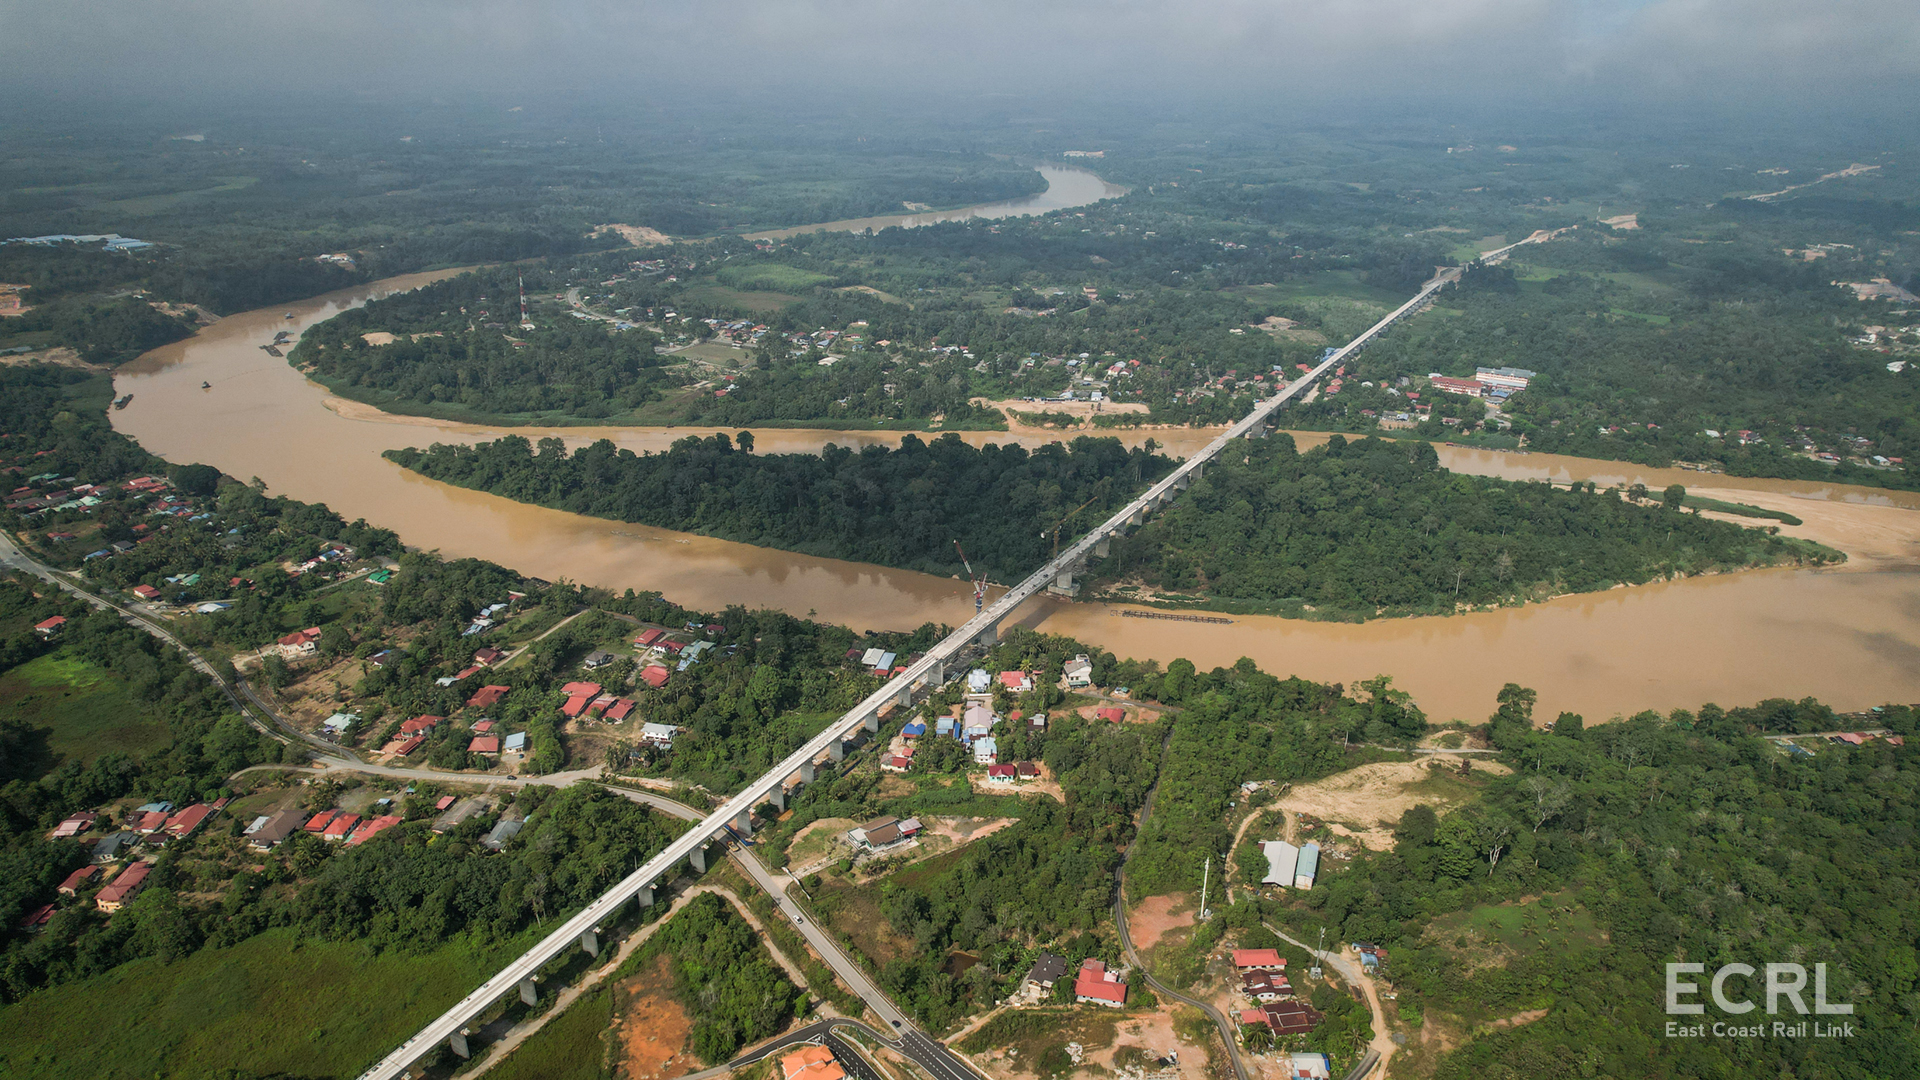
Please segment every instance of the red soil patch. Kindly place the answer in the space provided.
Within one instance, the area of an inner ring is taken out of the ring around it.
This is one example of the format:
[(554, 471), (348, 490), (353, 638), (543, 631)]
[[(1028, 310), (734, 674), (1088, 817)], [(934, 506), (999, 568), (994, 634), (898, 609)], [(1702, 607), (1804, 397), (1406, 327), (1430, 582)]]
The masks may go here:
[(624, 1051), (620, 1074), (623, 1080), (669, 1080), (698, 1070), (702, 1065), (686, 1047), (692, 1024), (684, 1009), (670, 994), (674, 984), (667, 956), (660, 956), (651, 969), (626, 981), (620, 989), (631, 996), (623, 1015), (616, 1023), (616, 1035)]
[(1128, 927), (1131, 938), (1137, 949), (1145, 950), (1153, 947), (1171, 930), (1194, 926), (1194, 913), (1190, 910), (1175, 915), (1172, 908), (1188, 903), (1188, 897), (1176, 894), (1150, 897), (1135, 906), (1129, 914)]

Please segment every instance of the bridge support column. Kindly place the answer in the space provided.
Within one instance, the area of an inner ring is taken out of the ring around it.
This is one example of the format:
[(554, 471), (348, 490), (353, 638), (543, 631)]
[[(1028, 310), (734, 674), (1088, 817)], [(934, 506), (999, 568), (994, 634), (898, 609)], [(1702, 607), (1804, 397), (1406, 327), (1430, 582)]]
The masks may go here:
[(600, 951), (597, 934), (599, 929), (597, 927), (586, 931), (581, 935), (580, 944), (589, 955), (597, 958)]
[(470, 1053), (467, 1040), (468, 1030), (463, 1028), (449, 1036), (449, 1047), (455, 1055), (463, 1059), (470, 1059)]
[(536, 1005), (538, 1000), (536, 982), (531, 976), (521, 980), (519, 984), (520, 997), (524, 1004), (531, 1006)]
[(846, 749), (844, 740), (834, 739), (828, 745), (828, 751), (830, 760), (836, 762), (844, 760)]
[(1174, 486), (1180, 490), (1186, 490), (1190, 485), (1191, 479), (1193, 474), (1183, 474), (1176, 478)]
[(767, 801), (773, 805), (777, 810), (784, 812), (787, 807), (787, 794), (783, 784), (773, 788), (769, 793)]
[(941, 686), (945, 681), (945, 663), (941, 661), (933, 664), (929, 669), (925, 677), (926, 685), (930, 688)]
[(689, 861), (696, 873), (704, 874), (708, 868), (705, 844), (693, 848), (689, 855)]
[(637, 891), (635, 899), (638, 907), (643, 909), (652, 906), (655, 901), (655, 895), (653, 886), (646, 886)]
[(998, 625), (990, 625), (982, 630), (976, 638), (975, 643), (989, 648), (997, 644), (998, 634)]
[[(912, 705), (912, 686), (910, 685), (901, 690), (895, 698), (896, 704), (904, 708)], [(874, 726), (869, 728), (869, 730), (877, 731), (877, 715), (874, 719)]]
[(1131, 527), (1137, 527), (1143, 523), (1145, 516), (1145, 510), (1141, 509), (1133, 512), (1129, 517), (1127, 523)]
[[(862, 725), (865, 731), (877, 733), (880, 726), (878, 711), (874, 711), (863, 718)], [(898, 704), (904, 705), (910, 702), (910, 688), (903, 692), (895, 699)]]
[(1101, 536), (1096, 542), (1094, 548), (1094, 554), (1098, 557), (1108, 557), (1110, 548), (1110, 534)]
[(736, 832), (743, 838), (752, 836), (753, 831), (751, 811), (743, 811), (736, 818), (733, 824)]
[(812, 761), (808, 761), (799, 767), (798, 774), (800, 775), (802, 783), (812, 783), (815, 778), (815, 765)]

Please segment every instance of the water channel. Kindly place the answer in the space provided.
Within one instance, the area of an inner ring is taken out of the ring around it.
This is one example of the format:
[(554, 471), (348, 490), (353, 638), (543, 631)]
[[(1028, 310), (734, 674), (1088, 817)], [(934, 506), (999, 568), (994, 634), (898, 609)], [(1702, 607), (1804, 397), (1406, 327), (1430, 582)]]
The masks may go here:
[[(1225, 626), (1122, 617), (1114, 606), (1035, 600), (1020, 612), (1022, 624), (1074, 636), (1127, 657), (1192, 660), (1204, 669), (1248, 656), (1269, 671), (1343, 683), (1388, 672), (1436, 719), (1485, 717), (1501, 684), (1512, 680), (1536, 688), (1545, 716), (1566, 708), (1596, 720), (1633, 711), (1813, 695), (1842, 709), (1920, 699), (1920, 496), (1812, 483), (1739, 479), (1605, 461), (1445, 447), (1441, 461), (1459, 471), (1514, 478), (1687, 484), (1693, 490), (1784, 509), (1808, 520), (1801, 533), (1843, 547), (1855, 555), (1848, 569), (1758, 571), (1559, 598), (1543, 604), (1444, 618), (1382, 620), (1356, 625), (1241, 616)], [(910, 628), (929, 621), (958, 625), (971, 616), (970, 590), (956, 579), (794, 554), (537, 508), (423, 479), (379, 457), (390, 447), (487, 440), (510, 432), (536, 439), (556, 434), (575, 446), (603, 436), (639, 452), (714, 429), (500, 428), (387, 415), (337, 398), (261, 348), (279, 329), (297, 332), (372, 297), (418, 287), (445, 274), (403, 276), (281, 307), (232, 316), (118, 370), (115, 391), (135, 399), (111, 417), (116, 427), (169, 460), (205, 462), (241, 479), (259, 477), (273, 490), (396, 530), (410, 546), (491, 560), (531, 576), (661, 592), (689, 607), (768, 606), (862, 628)], [(815, 452), (828, 441), (848, 445), (898, 441), (899, 433), (756, 430), (756, 452)], [(1130, 443), (1151, 437), (1178, 454), (1205, 444), (1213, 432), (1163, 429), (1128, 433)], [(965, 433), (968, 442), (1045, 442), (1057, 433)], [(1303, 446), (1326, 437), (1300, 432)]]

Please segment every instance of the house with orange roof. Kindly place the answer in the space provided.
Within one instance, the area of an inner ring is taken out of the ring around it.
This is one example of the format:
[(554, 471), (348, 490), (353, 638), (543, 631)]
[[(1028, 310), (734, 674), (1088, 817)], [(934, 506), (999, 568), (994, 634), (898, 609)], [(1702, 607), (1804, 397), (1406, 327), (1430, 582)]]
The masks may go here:
[(831, 1050), (824, 1046), (806, 1046), (780, 1058), (783, 1080), (844, 1080), (847, 1074), (844, 1069), (835, 1059)]

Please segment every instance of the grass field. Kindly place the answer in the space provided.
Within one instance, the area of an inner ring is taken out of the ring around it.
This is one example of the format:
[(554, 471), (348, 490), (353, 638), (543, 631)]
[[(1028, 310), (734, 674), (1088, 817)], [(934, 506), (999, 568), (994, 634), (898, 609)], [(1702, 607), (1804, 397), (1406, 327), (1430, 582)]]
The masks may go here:
[(1575, 903), (1571, 889), (1524, 902), (1482, 906), (1436, 919), (1427, 932), (1432, 939), (1459, 950), (1470, 951), (1477, 941), (1521, 953), (1542, 949), (1560, 951), (1571, 947), (1596, 944), (1603, 938), (1590, 912)]
[(0, 1011), (0, 1075), (53, 1080), (197, 1080), (237, 1069), (241, 1075), (351, 1076), (400, 1043), (533, 941), (534, 934), (500, 940), (478, 949), (456, 944), (422, 954), (377, 954), (355, 944), (301, 943), (292, 931), (275, 930), (229, 948), (207, 949), (176, 963), (136, 960), (101, 976), (43, 991)]
[(602, 1080), (615, 1074), (607, 1068), (608, 1046), (606, 1035), (614, 1020), (615, 996), (611, 979), (571, 1004), (565, 1011), (531, 1036), (489, 1073), (491, 1080)]
[(699, 284), (690, 286), (683, 295), (691, 301), (722, 304), (734, 304), (756, 313), (773, 311), (801, 299), (796, 296), (766, 289), (753, 289), (733, 288), (719, 284)]
[(62, 758), (88, 761), (110, 750), (136, 755), (165, 746), (170, 736), (164, 716), (134, 700), (127, 685), (105, 670), (76, 657), (57, 652), (36, 658), (0, 675), (0, 715), (21, 719), (34, 726), (50, 728), (49, 748)]
[(1783, 511), (1771, 510), (1747, 504), (1730, 502), (1688, 494), (1682, 502), (1685, 507), (1714, 511), (1744, 517), (1777, 520), (1785, 524), (1795, 526), (1803, 524), (1802, 519)]
[(817, 285), (823, 285), (833, 281), (832, 276), (780, 264), (762, 264), (758, 265), (722, 267), (715, 275), (722, 284), (738, 290), (789, 293), (803, 292)]

